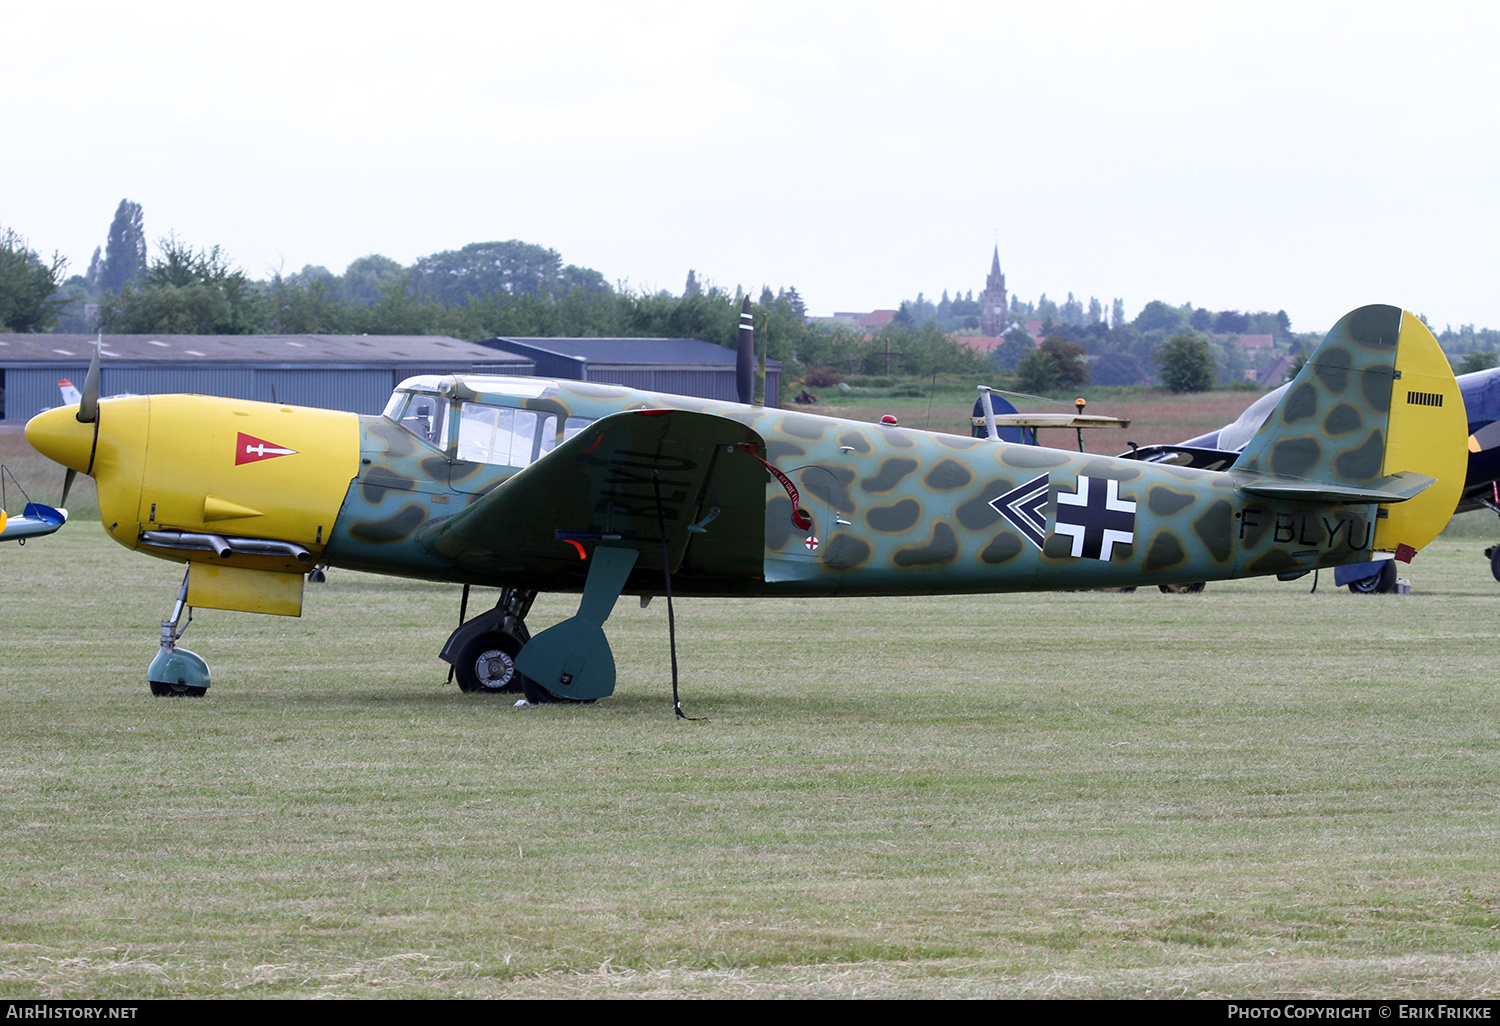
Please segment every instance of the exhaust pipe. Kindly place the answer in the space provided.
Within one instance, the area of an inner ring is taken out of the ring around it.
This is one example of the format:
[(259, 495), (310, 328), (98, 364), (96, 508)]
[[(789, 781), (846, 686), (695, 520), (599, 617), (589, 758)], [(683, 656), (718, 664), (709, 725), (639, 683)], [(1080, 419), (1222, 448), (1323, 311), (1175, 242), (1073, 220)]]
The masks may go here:
[(289, 556), (304, 564), (312, 562), (312, 552), (299, 544), (281, 540), (229, 537), (206, 533), (155, 530), (143, 532), (140, 542), (155, 547), (169, 549), (212, 552), (220, 558), (227, 558), (232, 555), (266, 555)]

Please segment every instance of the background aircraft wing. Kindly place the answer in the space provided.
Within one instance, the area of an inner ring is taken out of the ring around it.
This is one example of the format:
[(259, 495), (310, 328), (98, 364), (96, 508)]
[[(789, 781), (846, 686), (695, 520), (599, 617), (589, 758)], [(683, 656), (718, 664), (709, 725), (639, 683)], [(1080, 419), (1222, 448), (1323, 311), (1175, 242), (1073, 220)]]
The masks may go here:
[(36, 503), (27, 503), (21, 515), (7, 517), (4, 511), (0, 509), (0, 541), (23, 540), (27, 538), (51, 534), (58, 530), (67, 520), (67, 511)]
[(639, 549), (638, 571), (659, 573), (664, 540), (673, 573), (712, 575), (717, 578), (760, 577), (763, 572), (767, 472), (752, 453), (764, 455), (764, 441), (751, 428), (726, 418), (689, 411), (648, 409), (624, 412), (601, 419), (454, 516), (435, 524), (422, 538), (423, 545), (461, 564), (467, 570), (503, 581), (523, 576), (538, 586), (557, 577), (585, 576), (594, 545)]

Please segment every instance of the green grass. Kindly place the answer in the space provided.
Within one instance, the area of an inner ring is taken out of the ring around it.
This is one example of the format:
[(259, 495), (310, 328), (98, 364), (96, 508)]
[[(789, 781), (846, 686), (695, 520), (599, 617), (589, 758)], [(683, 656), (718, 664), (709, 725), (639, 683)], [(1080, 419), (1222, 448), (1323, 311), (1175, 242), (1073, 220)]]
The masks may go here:
[[(618, 695), (592, 706), (511, 709), (510, 699), (459, 694), (434, 654), (457, 616), (457, 589), (334, 571), (297, 620), (203, 610), (183, 641), (213, 666), (214, 686), (205, 700), (152, 699), (143, 678), (181, 570), (119, 550), (88, 522), (0, 553), (6, 627), (0, 661), (0, 996), (98, 998), (210, 996), (1491, 996), (1500, 984), (1500, 749), (1495, 582), (1480, 551), (1500, 530), (1443, 539), (1408, 567), (1412, 596), (1361, 597), (1312, 581), (1215, 584), (1200, 596), (1095, 593), (890, 600), (682, 601), (677, 606), (685, 709), (704, 722), (673, 722), (664, 605), (623, 601), (608, 624), (622, 671)], [(572, 612), (566, 597), (538, 600), (534, 627)]]

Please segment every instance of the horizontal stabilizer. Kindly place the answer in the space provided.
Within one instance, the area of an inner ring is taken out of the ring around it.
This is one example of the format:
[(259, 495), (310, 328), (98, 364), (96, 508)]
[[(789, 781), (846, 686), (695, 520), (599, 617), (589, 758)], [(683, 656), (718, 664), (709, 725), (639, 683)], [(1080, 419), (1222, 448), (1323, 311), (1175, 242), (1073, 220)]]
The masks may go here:
[(1099, 415), (1073, 414), (1015, 413), (1017, 414), (999, 414), (994, 417), (997, 426), (1004, 428), (1008, 427), (1027, 428), (1076, 428), (1088, 429), (1099, 428), (1124, 428), (1130, 425), (1130, 420)]
[(1242, 491), (1267, 498), (1295, 501), (1339, 503), (1396, 503), (1408, 501), (1437, 482), (1435, 478), (1413, 472), (1399, 472), (1364, 486), (1345, 485), (1288, 478), (1251, 478), (1243, 472), (1230, 472)]

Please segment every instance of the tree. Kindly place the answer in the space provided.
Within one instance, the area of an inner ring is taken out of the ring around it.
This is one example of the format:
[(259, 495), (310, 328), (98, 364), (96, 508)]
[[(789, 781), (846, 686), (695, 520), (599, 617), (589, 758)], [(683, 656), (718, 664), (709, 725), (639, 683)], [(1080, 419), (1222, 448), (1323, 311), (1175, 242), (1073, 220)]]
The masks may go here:
[(367, 306), (381, 301), (385, 288), (403, 275), (403, 268), (395, 260), (378, 254), (370, 254), (356, 259), (349, 264), (343, 276), (343, 289), (344, 301), (351, 306)]
[(1008, 330), (1003, 337), (1004, 341), (992, 352), (997, 369), (1005, 373), (1014, 373), (1023, 359), (1035, 350), (1035, 345), (1030, 335), (1019, 325)]
[(206, 250), (195, 250), (170, 235), (158, 243), (162, 255), (151, 262), (135, 284), (127, 284), (118, 295), (101, 296), (100, 328), (120, 333), (165, 334), (248, 334), (261, 328), (261, 309), (248, 278), (216, 245)]
[(101, 293), (119, 293), (124, 286), (136, 279), (147, 266), (147, 248), (143, 225), (143, 213), (141, 205), (127, 199), (121, 199), (109, 231), (103, 259), (99, 265), (94, 282)]
[(1468, 353), (1455, 368), (1455, 372), (1459, 374), (1468, 374), (1490, 369), (1496, 367), (1500, 360), (1494, 352), (1482, 350), (1475, 350)]
[(1049, 336), (1038, 350), (1050, 356), (1057, 369), (1057, 388), (1074, 389), (1088, 384), (1090, 380), (1090, 372), (1085, 349), (1081, 344)]
[(1219, 311), (1214, 320), (1213, 327), (1214, 332), (1222, 334), (1243, 334), (1249, 331), (1251, 324), (1251, 315), (1232, 310)]
[(1090, 373), (1084, 346), (1054, 336), (1046, 339), (1041, 346), (1024, 357), (1017, 367), (1018, 386), (1022, 391), (1037, 392), (1078, 388), (1089, 383)]
[(575, 287), (594, 293), (608, 293), (609, 286), (597, 271), (572, 265), (564, 267), (557, 251), (511, 239), (505, 242), (472, 243), (458, 250), (435, 253), (418, 259), (410, 270), (412, 282), (422, 294), (434, 300), (458, 305), (465, 302), (468, 297), (500, 292), (516, 295), (560, 295)]
[(1160, 301), (1149, 301), (1132, 323), (1137, 330), (1143, 333), (1156, 330), (1165, 331), (1177, 331), (1182, 327), (1183, 315), (1180, 309)]
[(325, 268), (309, 265), (288, 279), (274, 273), (264, 294), (267, 331), (281, 334), (342, 334), (349, 312), (339, 298), (340, 280)]
[(1146, 383), (1150, 377), (1149, 367), (1138, 357), (1133, 354), (1120, 352), (1102, 355), (1096, 358), (1090, 366), (1092, 382), (1099, 385), (1110, 386), (1132, 386)]
[(56, 323), (64, 300), (54, 298), (60, 287), (62, 271), (66, 265), (65, 259), (55, 253), (50, 264), (45, 262), (29, 246), (27, 240), (12, 229), (4, 229), (0, 234), (0, 328), (16, 332), (32, 332), (45, 331)]
[(1157, 351), (1154, 358), (1160, 369), (1159, 377), (1163, 385), (1174, 393), (1197, 392), (1211, 390), (1216, 382), (1216, 366), (1209, 344), (1205, 339), (1192, 335), (1179, 334), (1174, 336)]

